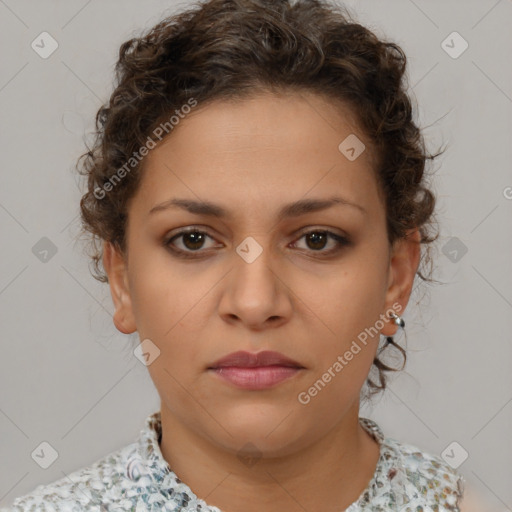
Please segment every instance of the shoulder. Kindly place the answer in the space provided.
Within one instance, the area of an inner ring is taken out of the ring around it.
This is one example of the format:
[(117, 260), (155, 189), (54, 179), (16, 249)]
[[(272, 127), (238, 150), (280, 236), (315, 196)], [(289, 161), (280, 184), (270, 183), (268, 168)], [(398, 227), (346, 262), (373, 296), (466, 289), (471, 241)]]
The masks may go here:
[(399, 510), (405, 512), (419, 510), (415, 507), (428, 507), (424, 512), (437, 509), (458, 512), (464, 491), (465, 479), (460, 475), (446, 462), (441, 457), (422, 450), (414, 445), (400, 442), (392, 438), (385, 438), (385, 445), (389, 450), (394, 451), (402, 471), (399, 472), (400, 467), (388, 467), (388, 478), (398, 477), (397, 482), (403, 495), (403, 506)]
[(442, 511), (461, 512), (459, 507), (464, 493), (465, 481), (449, 464), (440, 457), (425, 451), (412, 444), (401, 442), (391, 437), (385, 436), (379, 425), (373, 420), (360, 417), (360, 425), (380, 444), (380, 455), (374, 476), (357, 501), (346, 512), (357, 512), (370, 509), (374, 512), (384, 512), (390, 510), (401, 512), (413, 512), (420, 511), (425, 512)]
[(9, 509), (2, 509), (0, 512), (77, 512), (85, 510), (92, 512), (130, 511), (143, 512), (150, 510), (179, 510), (190, 504), (206, 510), (206, 504), (195, 496), (187, 485), (177, 478), (162, 455), (159, 446), (159, 437), (161, 433), (160, 412), (148, 416), (137, 441), (107, 455), (93, 464), (65, 476), (49, 484), (37, 486), (31, 493), (16, 498)]
[[(121, 506), (115, 510), (122, 510), (122, 497), (126, 491), (126, 482), (130, 482), (127, 472), (131, 458), (136, 451), (136, 443), (133, 443), (119, 450), (112, 452), (91, 465), (75, 471), (49, 484), (43, 484), (38, 486), (31, 492), (15, 499), (9, 508), (0, 510), (7, 512), (26, 512), (31, 511), (50, 512), (61, 511), (72, 512), (86, 510), (102, 512), (108, 510), (106, 504), (115, 502)], [(128, 500), (130, 506), (132, 501)]]

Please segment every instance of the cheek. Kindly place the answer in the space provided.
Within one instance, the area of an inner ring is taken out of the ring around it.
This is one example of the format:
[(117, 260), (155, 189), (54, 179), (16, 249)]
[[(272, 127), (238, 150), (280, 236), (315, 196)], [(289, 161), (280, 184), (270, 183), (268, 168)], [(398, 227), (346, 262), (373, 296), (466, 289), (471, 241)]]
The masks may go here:
[(306, 303), (316, 318), (318, 324), (321, 325), (331, 343), (334, 339), (338, 348), (342, 348), (342, 345), (348, 344), (367, 328), (374, 326), (380, 315), (384, 310), (386, 286), (386, 280), (385, 269), (379, 268), (375, 262), (369, 263), (354, 258), (353, 264), (347, 263), (342, 271), (323, 280), (322, 285), (313, 288), (305, 282), (302, 295), (308, 298)]
[(187, 316), (193, 313), (194, 307), (200, 302), (201, 298), (207, 291), (201, 283), (189, 278), (179, 265), (173, 264), (170, 257), (164, 249), (157, 248), (151, 251), (135, 251), (130, 264), (130, 287), (133, 311), (140, 336), (156, 339), (163, 343), (178, 331), (186, 324)]
[(310, 337), (314, 342), (314, 374), (309, 385), (317, 382), (321, 391), (311, 390), (318, 393), (315, 399), (315, 408), (328, 407), (329, 402), (341, 405), (359, 395), (360, 389), (367, 377), (373, 362), (380, 338), (376, 322), (384, 312), (386, 271), (378, 261), (366, 261), (362, 258), (355, 258), (349, 262), (345, 261), (343, 270), (323, 281), (324, 286), (315, 288), (315, 293), (309, 292), (307, 306), (314, 314), (309, 325)]
[(206, 278), (198, 279), (176, 270), (178, 266), (171, 266), (168, 261), (164, 266), (154, 264), (145, 266), (141, 272), (133, 265), (132, 302), (138, 332), (141, 340), (149, 339), (160, 349), (159, 363), (148, 367), (153, 379), (161, 380), (166, 387), (174, 383), (169, 373), (176, 377), (180, 382), (189, 380), (194, 370), (191, 364), (193, 362), (200, 373), (205, 357), (204, 350), (205, 336), (208, 332), (207, 323), (211, 318), (211, 305), (207, 298), (215, 281)]

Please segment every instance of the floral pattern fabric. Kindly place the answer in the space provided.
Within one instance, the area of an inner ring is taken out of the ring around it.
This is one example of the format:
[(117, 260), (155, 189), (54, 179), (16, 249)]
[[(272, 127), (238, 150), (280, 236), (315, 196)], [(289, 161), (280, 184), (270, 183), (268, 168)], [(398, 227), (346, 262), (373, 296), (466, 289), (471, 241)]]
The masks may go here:
[[(208, 504), (194, 494), (190, 488), (172, 471), (162, 455), (159, 444), (161, 437), (161, 421), (160, 412), (156, 412), (146, 418), (144, 426), (137, 441), (106, 456), (89, 466), (47, 485), (39, 485), (30, 493), (15, 499), (10, 508), (2, 508), (0, 512), (77, 512), (82, 511), (99, 512), (122, 511), (149, 512), (223, 512), (218, 508)], [(440, 458), (422, 451), (413, 445), (401, 443), (392, 438), (384, 437), (382, 430), (373, 420), (359, 417), (360, 425), (380, 444), (380, 457), (373, 477), (356, 502), (352, 503), (344, 512), (379, 512), (388, 511), (411, 512), (460, 512), (458, 504), (461, 500), (465, 484), (464, 478)]]

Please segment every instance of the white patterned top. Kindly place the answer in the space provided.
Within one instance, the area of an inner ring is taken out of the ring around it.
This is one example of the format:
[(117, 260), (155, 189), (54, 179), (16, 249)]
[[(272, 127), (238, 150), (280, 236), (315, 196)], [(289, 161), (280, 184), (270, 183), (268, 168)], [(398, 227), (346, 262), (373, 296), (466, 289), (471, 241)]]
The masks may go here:
[[(153, 512), (168, 511), (179, 512), (223, 512), (218, 508), (208, 504), (196, 496), (188, 486), (177, 477), (163, 457), (159, 445), (161, 437), (161, 421), (160, 412), (156, 412), (146, 418), (144, 426), (137, 441), (106, 456), (89, 466), (47, 485), (39, 485), (30, 493), (15, 499), (10, 508), (2, 508), (0, 512), (75, 512), (82, 511), (101, 512), (120, 511)], [(360, 424), (380, 444), (380, 456), (372, 479), (356, 501), (347, 508), (344, 512), (358, 512), (362, 511), (439, 512), (447, 511), (460, 512), (459, 506), (465, 486), (465, 479), (439, 457), (424, 452), (412, 445), (401, 443), (391, 438), (385, 438), (379, 426), (372, 420), (360, 417)]]

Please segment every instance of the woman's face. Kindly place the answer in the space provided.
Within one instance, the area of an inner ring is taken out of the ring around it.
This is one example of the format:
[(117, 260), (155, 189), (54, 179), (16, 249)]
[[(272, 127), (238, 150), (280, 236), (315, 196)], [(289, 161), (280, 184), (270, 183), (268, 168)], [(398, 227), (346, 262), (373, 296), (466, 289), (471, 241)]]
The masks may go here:
[[(383, 318), (390, 309), (400, 315), (406, 306), (418, 261), (418, 251), (410, 244), (399, 244), (392, 254), (388, 245), (384, 207), (372, 169), (369, 143), (345, 111), (335, 108), (320, 97), (307, 93), (276, 96), (269, 93), (238, 102), (217, 102), (192, 110), (163, 142), (148, 154), (140, 187), (128, 207), (127, 262), (106, 243), (104, 259), (116, 308), (114, 320), (118, 329), (126, 333), (137, 331), (151, 356), (161, 352), (147, 367), (162, 400), (162, 415), (233, 453), (249, 441), (265, 452), (282, 454), (305, 446), (329, 432), (351, 413), (357, 417), (360, 391), (374, 358), (380, 336), (361, 334), (373, 327), (385, 335), (396, 333), (396, 326)], [(242, 371), (211, 369), (216, 361), (236, 351), (276, 351), (300, 364), (301, 369), (263, 368)], [(366, 146), (365, 150), (355, 138), (348, 148), (339, 144), (354, 133)], [(192, 228), (201, 233), (179, 235)], [(318, 209), (310, 201), (326, 204)], [(315, 392), (308, 391), (321, 378)], [(287, 377), (277, 383), (276, 376)]]

